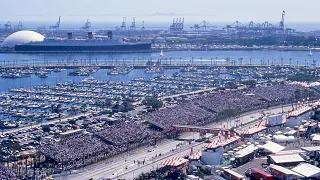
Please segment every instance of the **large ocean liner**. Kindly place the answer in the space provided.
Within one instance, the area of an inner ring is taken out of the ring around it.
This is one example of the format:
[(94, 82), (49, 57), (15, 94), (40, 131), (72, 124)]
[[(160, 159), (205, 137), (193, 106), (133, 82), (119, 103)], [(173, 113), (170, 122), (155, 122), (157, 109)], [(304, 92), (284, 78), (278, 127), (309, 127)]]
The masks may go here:
[(139, 42), (133, 42), (123, 39), (117, 39), (113, 38), (112, 32), (110, 30), (107, 37), (101, 37), (97, 38), (96, 36), (94, 39), (92, 32), (88, 32), (88, 38), (84, 39), (77, 39), (72, 37), (72, 33), (68, 33), (68, 38), (63, 40), (59, 39), (46, 38), (42, 41), (38, 42), (31, 42), (24, 44), (18, 44), (14, 47), (16, 52), (147, 52), (151, 51), (151, 43)]

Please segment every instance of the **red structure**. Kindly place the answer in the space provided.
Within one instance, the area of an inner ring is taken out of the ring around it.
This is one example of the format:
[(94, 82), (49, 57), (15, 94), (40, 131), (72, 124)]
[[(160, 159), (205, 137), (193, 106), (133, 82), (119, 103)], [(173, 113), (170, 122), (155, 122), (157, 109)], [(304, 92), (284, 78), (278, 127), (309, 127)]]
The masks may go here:
[(264, 171), (257, 168), (251, 168), (249, 169), (245, 172), (246, 176), (250, 177), (252, 179), (259, 180), (263, 179), (261, 180), (273, 180), (273, 176), (270, 174)]
[(222, 133), (223, 135), (224, 133), (225, 138), (227, 138), (231, 136), (231, 133), (229, 129), (216, 128), (200, 127), (196, 126), (180, 125), (173, 125), (170, 130), (181, 132), (196, 132), (200, 133), (201, 136), (203, 136), (207, 133), (212, 134), (217, 136)]

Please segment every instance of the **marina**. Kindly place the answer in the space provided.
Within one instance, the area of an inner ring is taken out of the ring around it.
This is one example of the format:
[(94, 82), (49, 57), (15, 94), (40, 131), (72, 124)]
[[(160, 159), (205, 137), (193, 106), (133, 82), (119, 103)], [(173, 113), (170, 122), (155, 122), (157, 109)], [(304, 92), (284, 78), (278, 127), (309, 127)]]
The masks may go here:
[[(214, 52), (200, 52), (205, 56), (197, 58), (192, 57), (198, 53), (188, 51), (184, 53), (174, 52), (165, 52), (161, 51), (160, 54), (152, 53), (129, 54), (121, 60), (101, 60), (101, 55), (95, 54), (96, 58), (92, 60), (83, 59), (70, 61), (60, 60), (56, 61), (50, 54), (42, 54), (43, 62), (34, 59), (30, 60), (19, 60), (19, 58), (27, 57), (33, 54), (3, 54), (9, 59), (14, 57), (18, 59), (12, 64), (0, 64), (0, 83), (3, 82), (0, 88), (2, 101), (0, 103), (0, 112), (2, 121), (6, 124), (5, 127), (14, 127), (30, 123), (31, 119), (36, 122), (49, 121), (56, 118), (60, 118), (85, 112), (95, 111), (99, 113), (107, 109), (101, 108), (101, 101), (110, 101), (108, 110), (117, 102), (121, 104), (124, 100), (129, 100), (134, 103), (142, 101), (145, 97), (163, 97), (210, 88), (232, 88), (231, 82), (235, 85), (245, 80), (256, 80), (262, 82), (270, 79), (265, 74), (274, 74), (273, 79), (285, 78), (297, 72), (304, 68), (308, 70), (306, 66), (311, 59), (305, 52), (283, 52), (275, 51), (271, 60), (267, 58), (273, 55), (264, 57), (256, 55), (248, 60), (244, 58), (230, 58), (242, 52), (236, 51), (228, 51), (231, 56), (226, 58), (218, 57), (209, 59), (208, 56), (214, 56)], [(292, 58), (285, 58), (275, 59), (279, 56), (284, 57), (292, 54), (296, 59), (303, 55), (305, 64), (293, 64)], [(76, 54), (68, 55), (58, 54), (62, 57), (84, 57), (86, 54)], [(122, 58), (125, 54), (114, 54), (113, 59)], [(248, 54), (265, 53), (264, 51), (249, 51)], [(171, 58), (177, 55), (184, 55), (184, 58)], [(315, 63), (314, 59), (317, 53), (316, 51), (310, 64)], [(58, 105), (60, 113), (53, 112)], [(134, 54), (141, 57), (131, 59)], [(314, 69), (311, 71), (316, 71), (317, 67), (313, 64)]]
[[(233, 88), (240, 85), (244, 81), (251, 80), (255, 80), (259, 83), (269, 80), (278, 80), (303, 70), (299, 67), (263, 66), (244, 66), (246, 67), (220, 66), (213, 67), (207, 66), (202, 66), (200, 70), (195, 66), (186, 65), (183, 67), (178, 66), (174, 69), (165, 69), (162, 74), (146, 72), (149, 69), (135, 69), (130, 66), (122, 64), (110, 70), (106, 69), (101, 69), (95, 66), (87, 66), (76, 69), (64, 69), (60, 67), (49, 68), (27, 67), (21, 70), (14, 68), (5, 68), (0, 73), (5, 75), (0, 80), (6, 81), (6, 86), (1, 87), (2, 93), (0, 96), (0, 118), (6, 128), (28, 125), (31, 121), (39, 123), (49, 121), (53, 119), (66, 117), (86, 112), (94, 112), (99, 114), (105, 111), (109, 112), (111, 108), (118, 104), (120, 105), (126, 102), (137, 103), (148, 97), (168, 97), (173, 95), (187, 93), (207, 89)], [(6, 77), (9, 72), (14, 75), (19, 73), (19, 77)], [(266, 74), (274, 74), (271, 79)], [(310, 71), (308, 68), (303, 71)]]

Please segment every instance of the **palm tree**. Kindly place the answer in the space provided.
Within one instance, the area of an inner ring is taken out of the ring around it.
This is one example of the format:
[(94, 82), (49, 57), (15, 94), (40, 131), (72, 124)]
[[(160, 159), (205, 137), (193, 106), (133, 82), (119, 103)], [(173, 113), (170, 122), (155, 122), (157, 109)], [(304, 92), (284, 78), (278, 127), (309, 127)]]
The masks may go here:
[(226, 57), (226, 63), (228, 66), (230, 59), (230, 57)]

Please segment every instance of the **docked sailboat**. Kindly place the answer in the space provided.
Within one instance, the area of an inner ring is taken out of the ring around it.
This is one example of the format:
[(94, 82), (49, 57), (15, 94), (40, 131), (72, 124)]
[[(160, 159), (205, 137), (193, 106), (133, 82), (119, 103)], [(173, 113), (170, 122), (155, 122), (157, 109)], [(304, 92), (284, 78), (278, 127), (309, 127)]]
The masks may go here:
[(145, 73), (151, 74), (158, 73), (164, 73), (164, 68), (160, 66), (149, 66), (151, 67), (147, 67), (145, 71)]
[(161, 49), (160, 56), (161, 57), (165, 56), (164, 55), (162, 50)]

